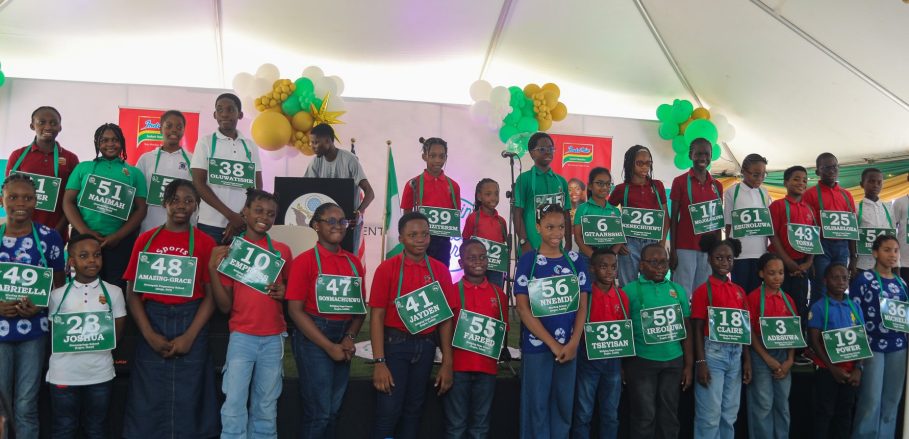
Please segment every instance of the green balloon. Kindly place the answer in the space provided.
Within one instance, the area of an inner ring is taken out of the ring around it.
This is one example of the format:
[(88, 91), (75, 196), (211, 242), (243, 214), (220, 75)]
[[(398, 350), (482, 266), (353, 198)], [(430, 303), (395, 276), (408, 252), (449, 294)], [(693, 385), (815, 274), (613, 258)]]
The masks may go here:
[(672, 110), (673, 109), (672, 105), (666, 104), (662, 104), (657, 108), (656, 113), (657, 119), (663, 122), (671, 122)]
[(665, 122), (660, 125), (659, 130), (659, 134), (662, 139), (667, 140), (672, 139), (679, 134), (679, 125), (674, 122)]
[(708, 140), (712, 144), (717, 142), (717, 130), (715, 125), (711, 121), (704, 119), (697, 119), (690, 122), (685, 132), (685, 141), (689, 144), (694, 140), (698, 138), (703, 138)]
[(299, 77), (294, 83), (296, 86), (295, 92), (307, 92), (312, 93), (314, 89), (313, 83), (311, 79), (304, 77)]
[(533, 101), (525, 96), (523, 99), (522, 103), (523, 109), (522, 108), (522, 113), (528, 115), (535, 114)]
[(508, 141), (511, 137), (518, 133), (517, 128), (512, 125), (505, 125), (500, 128), (499, 135), (500, 140), (504, 143)]
[(684, 136), (680, 135), (676, 135), (672, 140), (672, 147), (673, 151), (677, 154), (687, 155), (689, 151), (689, 145), (685, 141)]
[(679, 124), (683, 123), (690, 118), (694, 108), (692, 103), (687, 100), (676, 100), (673, 105), (672, 112), (672, 120)]
[(721, 156), (721, 154), (722, 150), (720, 145), (718, 144), (713, 144), (712, 151), (712, 161), (714, 161), (718, 160)]
[(503, 120), (504, 124), (517, 124), (521, 119), (523, 115), (520, 109), (512, 107), (512, 112), (505, 116)]
[(317, 109), (320, 109), (323, 103), (323, 100), (318, 98), (313, 97), (311, 104), (312, 103)]
[(5, 83), (5, 75), (1, 70), (0, 72), (0, 87), (2, 87)]
[(674, 164), (678, 169), (682, 170), (689, 169), (693, 164), (691, 159), (687, 155), (683, 154), (676, 154), (674, 160)]
[(520, 119), (517, 125), (518, 132), (536, 132), (539, 128), (539, 123), (535, 118), (531, 117), (524, 117)]
[(527, 152), (527, 144), (530, 138), (533, 133), (525, 132), (516, 134), (508, 139), (506, 142), (505, 151), (512, 152), (517, 154), (519, 158), (524, 156)]
[(285, 115), (289, 116), (293, 116), (302, 109), (299, 100), (295, 99), (289, 98), (282, 103), (282, 111)]

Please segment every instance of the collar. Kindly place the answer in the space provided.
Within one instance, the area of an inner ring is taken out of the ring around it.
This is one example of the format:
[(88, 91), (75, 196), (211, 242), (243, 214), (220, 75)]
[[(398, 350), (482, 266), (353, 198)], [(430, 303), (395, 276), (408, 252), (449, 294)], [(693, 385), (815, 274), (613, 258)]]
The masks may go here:
[(531, 169), (536, 175), (542, 175), (540, 176), (549, 175), (554, 175), (554, 172), (551, 167), (546, 171), (540, 171), (538, 167), (534, 164)]
[(492, 219), (497, 219), (499, 213), (495, 212), (487, 215), (483, 212), (482, 208), (476, 210), (478, 217), (481, 219), (485, 216)]
[(652, 281), (643, 276), (643, 274), (640, 274), (637, 280), (640, 283), (644, 284), (648, 284), (659, 285), (665, 284), (668, 282), (664, 279), (660, 280), (662, 281), (656, 282)]
[(605, 200), (605, 202), (603, 206), (597, 205), (593, 199), (594, 198), (588, 198), (590, 199), (586, 200), (584, 204), (590, 204), (595, 207), (602, 209), (608, 209), (611, 205), (608, 200)]
[(76, 288), (89, 288), (91, 289), (98, 288), (100, 284), (100, 278), (97, 278), (91, 282), (87, 284), (84, 284), (75, 280), (75, 279), (72, 280), (73, 284)]
[(789, 201), (791, 205), (792, 204), (798, 205), (802, 203), (804, 198), (804, 193), (802, 196), (800, 200), (796, 200), (789, 195), (788, 194), (785, 196), (785, 200)]
[(844, 305), (848, 306), (847, 300), (849, 300), (848, 295), (848, 290), (843, 294), (843, 298), (842, 300), (838, 300), (834, 298), (831, 296), (825, 296), (829, 298), (829, 302), (832, 304), (837, 305)]
[(837, 181), (832, 186), (828, 186), (820, 181), (819, 180), (816, 186), (820, 187), (822, 191), (826, 190), (831, 191), (837, 191), (841, 188), (840, 187)]
[[(29, 152), (37, 152), (47, 154), (52, 154), (53, 150), (49, 151), (51, 152), (46, 152), (46, 153), (40, 150), (40, 149), (35, 141), (33, 141), (29, 146), (28, 148)], [(62, 148), (59, 149), (62, 151)]]
[(592, 285), (593, 290), (596, 290), (593, 292), (599, 292), (605, 294), (607, 294), (614, 289), (618, 289), (615, 283), (617, 279), (613, 281), (613, 285), (609, 289), (605, 291), (598, 287), (598, 286), (595, 280)]
[(762, 193), (761, 188), (760, 186), (756, 188), (753, 188), (748, 185), (743, 181), (741, 182), (740, 182), (738, 187), (742, 190), (747, 191), (758, 191)]
[(319, 248), (320, 256), (325, 257), (325, 255), (332, 256), (342, 256), (345, 254), (345, 250), (339, 246), (337, 252), (333, 252), (327, 249), (327, 248), (317, 241), (316, 246)]
[(113, 163), (117, 162), (121, 163), (125, 163), (123, 159), (119, 156), (113, 159), (107, 159), (102, 156), (98, 156), (100, 157), (96, 157), (93, 161), (100, 163)]
[(708, 278), (708, 282), (712, 282), (714, 284), (712, 285), (720, 286), (724, 286), (728, 285), (731, 282), (727, 277), (726, 280), (721, 280), (717, 278), (712, 274), (710, 274)]
[[(694, 184), (699, 184), (693, 168), (690, 168), (687, 173), (688, 177), (693, 179)], [(705, 184), (711, 183), (714, 179), (713, 178), (708, 169), (706, 172), (706, 179), (704, 183)]]
[(466, 288), (481, 289), (485, 289), (489, 287), (489, 283), (485, 276), (481, 284), (475, 284), (469, 281), (468, 281), (466, 277), (463, 278), (465, 289)]
[(158, 150), (165, 154), (172, 155), (179, 154), (185, 152), (185, 148), (181, 147), (177, 150), (173, 152), (169, 152), (163, 149), (163, 147), (159, 147)]
[(425, 258), (424, 260), (417, 261), (414, 261), (408, 258), (402, 250), (402, 252), (400, 256), (405, 266), (415, 266), (424, 267), (426, 266), (425, 262)]
[(245, 137), (241, 131), (237, 130), (238, 135), (236, 139), (233, 139), (227, 136), (220, 132), (220, 130), (216, 129), (214, 133), (216, 137), (220, 142), (221, 140), (228, 141), (240, 141), (241, 139), (245, 139)]
[(861, 202), (859, 203), (865, 203), (866, 201), (871, 204), (874, 205), (882, 204), (882, 203), (879, 197), (877, 201), (873, 201), (867, 198), (863, 198)]
[(422, 173), (424, 180), (437, 180), (446, 181), (447, 179), (444, 169), (440, 171), (439, 175), (438, 176), (434, 176), (424, 169), (423, 174)]

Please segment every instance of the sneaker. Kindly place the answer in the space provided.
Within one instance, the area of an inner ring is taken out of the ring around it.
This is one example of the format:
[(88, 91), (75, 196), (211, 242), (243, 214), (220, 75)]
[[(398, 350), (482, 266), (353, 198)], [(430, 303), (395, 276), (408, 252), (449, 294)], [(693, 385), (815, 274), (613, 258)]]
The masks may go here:
[(801, 366), (808, 366), (814, 364), (813, 360), (807, 357), (804, 352), (797, 355), (794, 360), (794, 365)]

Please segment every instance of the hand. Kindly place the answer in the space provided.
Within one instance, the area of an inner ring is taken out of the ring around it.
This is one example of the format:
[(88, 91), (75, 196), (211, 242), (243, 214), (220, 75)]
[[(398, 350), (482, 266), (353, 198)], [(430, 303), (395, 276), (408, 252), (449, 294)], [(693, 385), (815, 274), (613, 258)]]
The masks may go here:
[(852, 387), (858, 387), (860, 384), (862, 374), (862, 370), (859, 368), (855, 368), (852, 372), (849, 377), (848, 382)]
[(788, 258), (784, 260), (784, 265), (786, 270), (790, 275), (795, 276), (800, 276), (802, 271), (800, 265), (793, 260)]
[(392, 375), (384, 363), (376, 363), (374, 368), (373, 381), (374, 388), (378, 391), (390, 395), (395, 386)]
[(17, 311), (20, 316), (24, 318), (30, 318), (37, 314), (40, 310), (40, 308), (33, 304), (33, 302), (27, 297), (21, 299), (19, 303), (16, 305)]
[(360, 211), (361, 210), (354, 210), (353, 213), (353, 218), (351, 218), (351, 227), (359, 225), (362, 220), (362, 215)]
[(678, 264), (678, 258), (677, 253), (675, 249), (670, 250), (669, 259), (669, 266), (671, 270), (675, 270), (677, 268)]
[(850, 380), (850, 374), (846, 372), (839, 366), (834, 365), (829, 369), (835, 381), (840, 384), (844, 384)]
[(743, 362), (742, 371), (743, 383), (747, 385), (751, 382), (752, 378), (752, 367), (750, 361), (746, 362)]
[(577, 355), (578, 343), (574, 341), (571, 341), (562, 347), (559, 353), (556, 357), (556, 362), (562, 364), (567, 363), (575, 359), (576, 355)]
[(449, 391), (453, 383), (453, 365), (449, 362), (444, 362), (440, 368), (436, 378), (435, 385), (438, 389), (437, 395), (441, 396), (442, 395)]
[(274, 300), (279, 301), (283, 301), (286, 293), (285, 289), (285, 285), (281, 282), (276, 282), (271, 284), (266, 287), (268, 291), (268, 296)]
[[(765, 361), (766, 364), (771, 373), (775, 375), (775, 374), (779, 372), (781, 368), (781, 364), (776, 360), (771, 357), (769, 361)], [(754, 353), (751, 354), (754, 355)]]
[(333, 361), (338, 362), (347, 361), (347, 357), (345, 352), (343, 348), (340, 344), (332, 344), (326, 352)]
[(101, 249), (108, 249), (115, 248), (123, 238), (118, 232), (112, 234), (102, 238), (101, 245)]
[(788, 374), (794, 362), (787, 360), (782, 363), (778, 371), (774, 374), (774, 378), (779, 380), (784, 379)]
[(611, 250), (615, 253), (619, 255), (627, 255), (630, 253), (626, 245), (624, 244), (617, 244), (613, 246), (612, 246)]
[(18, 301), (0, 301), (0, 316), (8, 318), (12, 318), (18, 316), (19, 312), (18, 307)]
[(705, 362), (700, 362), (702, 363), (697, 363), (697, 379), (698, 383), (705, 387), (709, 386), (711, 379), (709, 368)]
[(169, 358), (172, 356), (171, 352), (173, 348), (173, 343), (161, 335), (155, 332), (153, 332), (145, 337), (146, 341), (153, 351), (165, 358)]
[(346, 361), (350, 361), (356, 352), (356, 347), (353, 340), (346, 336), (345, 335), (340, 344), (344, 350)]
[(189, 353), (192, 347), (194, 340), (184, 333), (177, 337), (171, 340), (172, 346), (170, 351), (170, 355), (175, 357), (179, 357)]
[(798, 266), (800, 273), (799, 275), (802, 276), (807, 275), (809, 269), (811, 268), (813, 261), (806, 261)]
[[(244, 219), (238, 212), (233, 212), (225, 218), (228, 220), (228, 226), (225, 231), (226, 233), (228, 228), (232, 232), (240, 231), (246, 227), (246, 223)], [(229, 234), (225, 233), (225, 236), (229, 236), (233, 234)]]
[(229, 246), (223, 245), (212, 248), (211, 256), (209, 262), (209, 268), (216, 271), (218, 267), (222, 261), (227, 255), (229, 252)]
[(692, 377), (692, 370), (691, 366), (684, 366), (682, 374), (682, 379), (680, 385), (683, 391), (688, 390), (691, 386), (693, 378)]

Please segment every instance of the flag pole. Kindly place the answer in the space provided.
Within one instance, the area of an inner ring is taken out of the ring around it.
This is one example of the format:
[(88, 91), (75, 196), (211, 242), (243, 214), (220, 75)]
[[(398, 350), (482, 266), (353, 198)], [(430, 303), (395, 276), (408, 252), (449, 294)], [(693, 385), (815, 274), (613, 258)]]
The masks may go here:
[[(382, 226), (383, 224), (381, 244), (381, 255), (383, 261), (386, 256), (386, 239), (389, 217), (389, 212), (386, 204), (383, 208), (383, 219)], [(386, 140), (386, 173), (385, 196), (387, 199), (389, 188), (389, 183), (388, 179), (390, 163), (391, 152), (390, 150), (392, 142), (391, 140)]]

